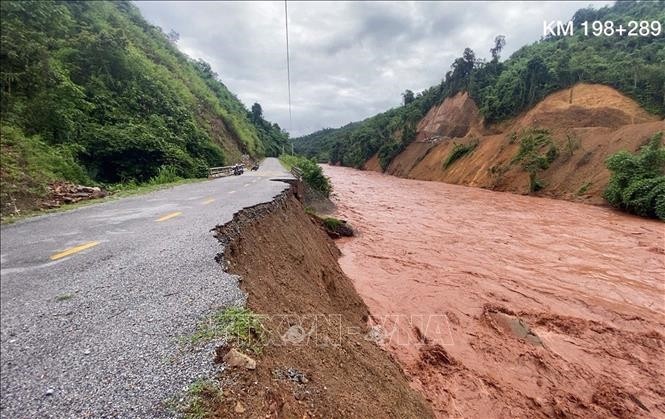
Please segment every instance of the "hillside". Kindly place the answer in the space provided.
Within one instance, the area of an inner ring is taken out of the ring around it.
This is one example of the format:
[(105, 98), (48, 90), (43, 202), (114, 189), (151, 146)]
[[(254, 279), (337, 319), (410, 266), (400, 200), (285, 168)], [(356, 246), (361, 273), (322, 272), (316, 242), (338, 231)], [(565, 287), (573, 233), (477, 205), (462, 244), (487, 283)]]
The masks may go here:
[[(554, 196), (598, 202), (609, 175), (603, 163), (610, 154), (622, 149), (634, 152), (650, 136), (662, 129), (662, 123), (655, 122), (665, 116), (665, 37), (592, 37), (583, 35), (579, 25), (584, 20), (611, 20), (625, 23), (630, 20), (665, 20), (665, 9), (662, 2), (619, 2), (612, 7), (581, 9), (572, 17), (577, 29), (574, 36), (551, 37), (521, 48), (505, 61), (500, 61), (500, 52), (506, 42), (498, 36), (489, 61), (480, 59), (468, 47), (439, 84), (417, 94), (411, 102), (360, 122), (337, 129), (326, 129), (294, 140), (296, 151), (319, 160), (352, 167), (383, 170), (395, 175), (465, 184), (518, 192), (540, 191)], [(506, 162), (512, 161), (518, 151), (519, 136), (532, 130), (547, 130), (545, 142), (553, 142), (560, 157), (567, 146), (569, 156), (552, 163), (537, 185), (529, 185), (530, 174), (508, 173), (520, 167), (519, 161), (512, 162), (515, 168), (507, 169)], [(577, 153), (593, 161), (581, 173), (572, 155)], [(453, 166), (454, 160), (466, 154), (471, 155)], [(454, 150), (455, 156), (451, 162), (444, 161)]]
[[(643, 110), (633, 101), (611, 88), (602, 85), (580, 84), (550, 95), (529, 111), (518, 117), (489, 129), (482, 128), (480, 119), (469, 121), (467, 116), (474, 114), (459, 112), (464, 107), (475, 108), (473, 100), (461, 93), (436, 107), (422, 120), (418, 135), (423, 137), (413, 142), (388, 165), (386, 173), (404, 177), (467, 185), (519, 193), (528, 193), (535, 189), (542, 195), (599, 204), (610, 174), (604, 165), (607, 157), (623, 149), (634, 153), (657, 132), (665, 131), (665, 122)], [(540, 153), (545, 154), (553, 150), (547, 167), (536, 169), (534, 175), (535, 186), (530, 183), (530, 171), (518, 157), (531, 137), (543, 143), (537, 146)], [(446, 108), (450, 111), (443, 114), (448, 117), (456, 111), (465, 118), (446, 119), (441, 117), (441, 110)], [(453, 138), (442, 135), (454, 128), (466, 130)], [(376, 157), (368, 162), (365, 168), (377, 170)]]
[(9, 2), (1, 2), (3, 27), (0, 52), (2, 96), (2, 213), (6, 214), (8, 204), (14, 209), (33, 208), (46, 191), (48, 182), (63, 180), (90, 185), (136, 182), (145, 182), (163, 173), (173, 177), (204, 177), (208, 167), (237, 162), (244, 153), (256, 157), (276, 154), (287, 141), (287, 135), (277, 126), (250, 112), (224, 85), (206, 62), (189, 58), (178, 50), (170, 38), (158, 28), (145, 21), (136, 7), (129, 2)]

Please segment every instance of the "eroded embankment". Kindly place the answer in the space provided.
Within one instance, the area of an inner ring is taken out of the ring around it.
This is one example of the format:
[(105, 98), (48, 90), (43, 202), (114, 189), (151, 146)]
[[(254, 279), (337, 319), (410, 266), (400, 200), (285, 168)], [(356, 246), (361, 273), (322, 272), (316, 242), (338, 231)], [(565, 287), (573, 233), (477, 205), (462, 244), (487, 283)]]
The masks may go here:
[[(248, 294), (247, 306), (262, 317), (270, 339), (259, 357), (256, 370), (233, 370), (222, 373), (224, 396), (218, 401), (217, 414), (245, 417), (432, 417), (431, 409), (420, 395), (410, 387), (407, 379), (397, 364), (368, 337), (373, 331), (367, 327), (368, 309), (338, 265), (339, 251), (321, 228), (309, 218), (291, 192), (286, 192), (272, 202), (240, 211), (228, 225), (217, 228), (217, 236), (224, 245), (223, 263), (228, 271), (242, 276), (241, 286)], [(236, 409), (240, 400), (243, 409)]]

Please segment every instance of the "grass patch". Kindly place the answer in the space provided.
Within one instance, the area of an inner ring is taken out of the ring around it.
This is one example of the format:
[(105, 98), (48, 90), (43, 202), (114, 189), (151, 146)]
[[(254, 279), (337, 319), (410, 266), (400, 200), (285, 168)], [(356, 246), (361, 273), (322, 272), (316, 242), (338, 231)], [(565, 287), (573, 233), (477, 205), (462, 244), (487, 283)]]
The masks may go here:
[(217, 383), (208, 379), (200, 379), (191, 384), (188, 388), (183, 402), (179, 405), (174, 399), (168, 403), (169, 408), (180, 414), (186, 419), (205, 419), (214, 417), (213, 410), (215, 405), (219, 402), (222, 397), (221, 389)]
[(196, 331), (189, 339), (190, 343), (195, 344), (219, 338), (223, 338), (230, 344), (234, 344), (243, 349), (251, 351), (255, 353), (261, 353), (266, 341), (267, 335), (259, 316), (247, 308), (237, 307), (230, 307), (214, 314), (199, 324)]
[(592, 182), (586, 182), (578, 189), (577, 194), (579, 196), (585, 194), (588, 190), (588, 189), (592, 184)]
[(323, 222), (326, 227), (327, 228), (334, 231), (342, 225), (342, 223), (340, 220), (333, 217), (327, 217), (323, 219)]
[(459, 144), (455, 143), (453, 148), (443, 162), (443, 169), (447, 169), (449, 167), (455, 162), (464, 156), (471, 153), (479, 144), (478, 140), (475, 140), (468, 144)]

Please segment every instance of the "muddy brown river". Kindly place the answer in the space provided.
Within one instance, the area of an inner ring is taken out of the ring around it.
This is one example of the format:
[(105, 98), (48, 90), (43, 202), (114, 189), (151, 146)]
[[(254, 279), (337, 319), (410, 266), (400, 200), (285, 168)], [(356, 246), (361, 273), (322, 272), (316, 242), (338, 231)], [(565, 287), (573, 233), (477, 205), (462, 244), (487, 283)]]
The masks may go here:
[(358, 231), (357, 237), (337, 242), (343, 254), (339, 262), (373, 313), (371, 321), (385, 348), (393, 353), (411, 379), (412, 385), (424, 393), (439, 417), (665, 417), (665, 223), (623, 214), (606, 208), (440, 183), (410, 180), (347, 168), (324, 166), (325, 173), (332, 179), (338, 216), (349, 221)]

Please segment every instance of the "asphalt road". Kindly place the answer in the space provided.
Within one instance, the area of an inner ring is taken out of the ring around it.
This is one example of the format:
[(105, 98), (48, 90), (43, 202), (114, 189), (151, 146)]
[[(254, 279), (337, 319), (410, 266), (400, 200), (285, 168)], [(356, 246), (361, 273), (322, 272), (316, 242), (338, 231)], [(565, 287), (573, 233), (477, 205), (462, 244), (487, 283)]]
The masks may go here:
[(258, 171), (173, 188), (27, 220), (1, 228), (1, 275), (0, 286), (1, 324), (0, 342), (1, 418), (67, 417), (168, 417), (174, 414), (167, 406), (196, 379), (213, 375), (216, 368), (213, 363), (214, 342), (193, 347), (182, 344), (182, 337), (191, 336), (199, 322), (215, 310), (245, 301), (236, 277), (223, 272), (214, 259), (221, 247), (210, 230), (231, 220), (234, 213), (246, 207), (269, 201), (289, 186), (272, 178), (290, 178), (276, 159), (266, 159)]

